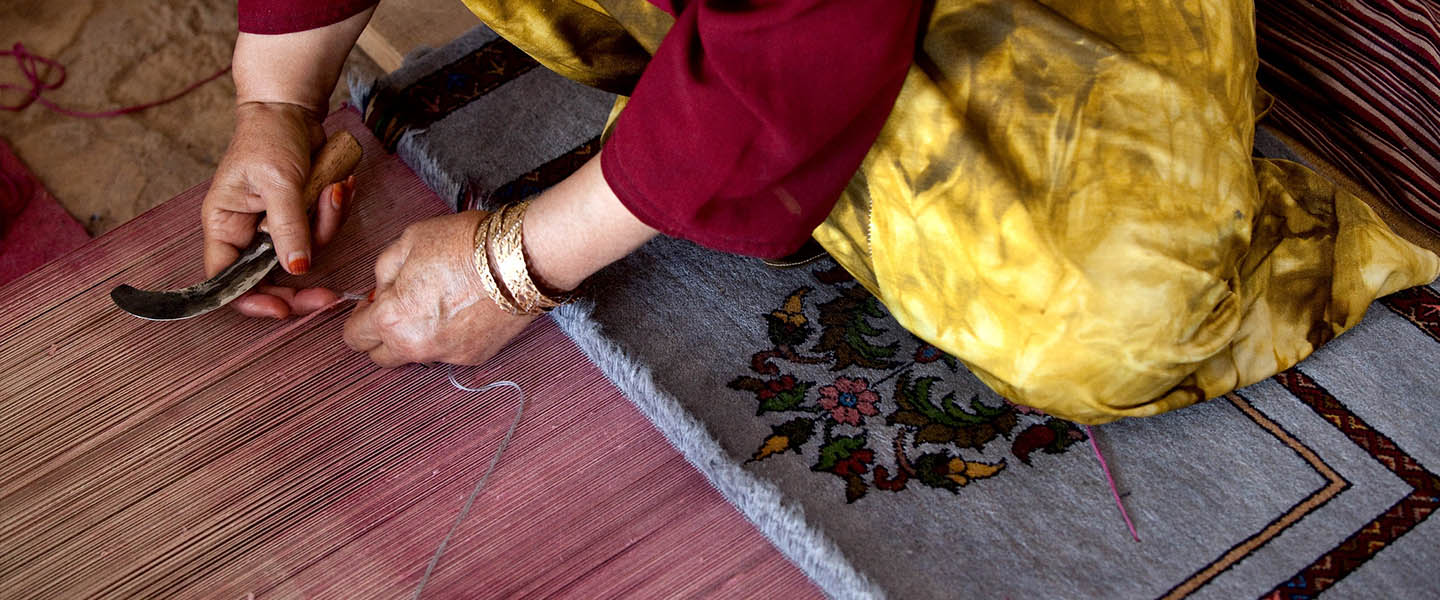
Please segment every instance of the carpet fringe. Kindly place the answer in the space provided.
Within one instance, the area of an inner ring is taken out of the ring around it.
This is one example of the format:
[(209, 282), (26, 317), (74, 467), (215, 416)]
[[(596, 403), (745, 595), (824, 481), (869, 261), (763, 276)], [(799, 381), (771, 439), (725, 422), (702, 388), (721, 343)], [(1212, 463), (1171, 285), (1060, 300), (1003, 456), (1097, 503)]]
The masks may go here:
[(731, 459), (715, 438), (673, 397), (656, 384), (650, 370), (628, 356), (626, 352), (601, 332), (599, 323), (593, 318), (593, 302), (586, 301), (561, 306), (551, 313), (552, 319), (581, 349), (585, 354), (657, 428), (683, 456), (783, 554), (815, 582), (828, 597), (840, 599), (884, 599), (882, 590), (856, 569), (832, 540), (818, 529), (808, 524), (800, 506), (783, 502), (778, 489), (747, 471)]

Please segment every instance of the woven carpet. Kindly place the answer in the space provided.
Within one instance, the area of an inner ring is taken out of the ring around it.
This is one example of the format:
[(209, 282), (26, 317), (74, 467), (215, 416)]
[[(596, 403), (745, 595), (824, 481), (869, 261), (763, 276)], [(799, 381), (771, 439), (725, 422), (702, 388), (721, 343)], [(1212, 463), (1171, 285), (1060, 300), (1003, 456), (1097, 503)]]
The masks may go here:
[[(9, 285), (0, 286), (0, 482), (0, 598), (408, 598), (512, 418), (517, 398), (506, 390), (474, 395), (453, 389), (440, 369), (381, 370), (341, 344), (342, 309), (297, 326), (220, 312), (185, 321), (158, 323), (128, 317), (109, 302), (108, 289), (120, 283), (172, 288), (200, 278), (198, 210), (202, 185)], [(454, 538), (424, 593), (433, 598), (756, 596), (814, 597), (818, 593), (644, 419), (549, 320), (540, 320), (484, 367), (461, 371), (469, 380), (513, 379), (527, 390), (527, 413), (497, 470)], [(366, 289), (376, 254), (409, 222), (446, 211), (442, 203), (365, 131), (354, 111), (334, 114), (326, 125), (347, 128), (361, 138), (367, 154), (358, 171), (356, 210), (335, 244), (321, 253), (309, 281), (348, 290)]]
[[(661, 238), (597, 275), (589, 284), (589, 301), (554, 312), (555, 320), (664, 434), (785, 555), (831, 596), (919, 598), (998, 597), (1211, 598), (1418, 597), (1440, 589), (1440, 521), (1428, 518), (1440, 502), (1440, 448), (1434, 425), (1440, 418), (1440, 292), (1434, 287), (1413, 288), (1378, 302), (1363, 323), (1293, 370), (1229, 396), (1158, 417), (1095, 428), (1142, 541), (1132, 541), (1117, 512), (1084, 428), (1007, 404), (945, 354), (904, 332), (878, 302), (830, 261), (788, 271)], [(445, 48), (417, 56), (386, 80), (353, 88), (371, 123), (453, 205), (495, 205), (544, 188), (594, 152), (610, 98), (548, 73), (482, 28)], [(486, 174), (528, 172), (519, 180), (501, 184)]]

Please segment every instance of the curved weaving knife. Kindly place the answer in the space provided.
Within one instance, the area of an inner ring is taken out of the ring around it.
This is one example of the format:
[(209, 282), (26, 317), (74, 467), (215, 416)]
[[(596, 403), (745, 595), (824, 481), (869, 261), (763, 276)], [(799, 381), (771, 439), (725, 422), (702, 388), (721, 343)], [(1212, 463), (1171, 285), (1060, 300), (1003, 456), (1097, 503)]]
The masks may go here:
[[(112, 290), (111, 298), (119, 308), (137, 317), (152, 320), (174, 320), (190, 318), (212, 311), (239, 297), (261, 282), (278, 263), (271, 236), (258, 231), (249, 246), (241, 251), (236, 261), (219, 274), (201, 283), (179, 290), (141, 290), (128, 285), (120, 285)], [(340, 131), (330, 137), (313, 160), (311, 173), (301, 195), (312, 208), (324, 186), (347, 177), (359, 162), (362, 152), (357, 140), (348, 132)]]

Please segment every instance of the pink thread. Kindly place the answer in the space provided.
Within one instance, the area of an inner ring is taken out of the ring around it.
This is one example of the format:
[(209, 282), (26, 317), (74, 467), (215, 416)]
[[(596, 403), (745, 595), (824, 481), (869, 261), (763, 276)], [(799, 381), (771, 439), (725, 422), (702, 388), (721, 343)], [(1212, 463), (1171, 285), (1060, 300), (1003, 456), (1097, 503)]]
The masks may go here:
[(1121, 499), (1117, 486), (1106, 461), (1097, 444), (1092, 429), (1087, 425), (1083, 425), (1085, 431), (1104, 474), (1113, 498), (1132, 537), (1136, 542), (1140, 541), (1135, 527)]
[[(32, 54), (20, 42), (16, 42), (10, 50), (0, 52), (0, 56), (14, 56), (18, 66), (28, 81), (27, 97), (19, 103), (14, 105), (0, 104), (0, 109), (17, 112), (37, 103), (55, 112), (68, 116), (79, 118), (107, 118), (128, 114), (171, 102), (189, 93), (199, 87), (224, 75), (231, 70), (228, 66), (170, 96), (155, 101), (108, 111), (96, 112), (79, 111), (62, 107), (41, 96), (45, 91), (57, 89), (66, 81), (66, 68), (56, 60)], [(56, 76), (50, 82), (40, 75), (41, 65), (49, 67)], [(0, 91), (12, 89), (25, 90), (25, 86), (6, 83), (0, 83)]]

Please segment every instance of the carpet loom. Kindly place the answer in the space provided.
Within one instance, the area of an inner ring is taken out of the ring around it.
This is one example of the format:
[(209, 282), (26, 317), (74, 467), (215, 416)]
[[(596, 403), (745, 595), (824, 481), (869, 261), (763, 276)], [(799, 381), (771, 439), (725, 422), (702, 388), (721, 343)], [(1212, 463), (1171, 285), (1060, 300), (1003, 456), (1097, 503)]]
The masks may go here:
[[(505, 390), (475, 396), (452, 388), (442, 370), (412, 367), (383, 371), (343, 346), (339, 335), (347, 310), (319, 317), (272, 348), (255, 346), (280, 324), (223, 311), (186, 321), (159, 323), (137, 320), (111, 306), (107, 291), (121, 282), (162, 289), (198, 282), (202, 185), (0, 290), (0, 371), (0, 545), (0, 596), (18, 598), (134, 597), (169, 598), (407, 598), (513, 415), (515, 396)], [(472, 383), (511, 378), (524, 386), (530, 402), (514, 440), (426, 587), (425, 597), (588, 597), (701, 595), (815, 597), (819, 592), (692, 468), (548, 319), (539, 321), (485, 366), (460, 370)], [(326, 123), (355, 133), (367, 151), (357, 173), (357, 208), (336, 243), (324, 251), (304, 283), (346, 290), (367, 287), (375, 255), (411, 221), (448, 210), (396, 157), (384, 153), (353, 112), (341, 111)]]

